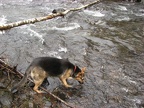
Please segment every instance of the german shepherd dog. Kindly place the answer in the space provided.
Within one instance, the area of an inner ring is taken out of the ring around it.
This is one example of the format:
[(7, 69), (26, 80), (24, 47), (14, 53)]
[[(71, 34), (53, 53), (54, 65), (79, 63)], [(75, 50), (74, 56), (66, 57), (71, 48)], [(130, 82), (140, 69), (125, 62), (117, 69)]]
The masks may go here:
[(26, 83), (28, 78), (30, 77), (33, 81), (35, 85), (33, 89), (35, 91), (38, 93), (42, 93), (42, 91), (38, 90), (38, 88), (48, 76), (55, 77), (59, 77), (59, 78), (65, 87), (73, 87), (67, 83), (67, 79), (72, 78), (76, 79), (78, 82), (82, 84), (84, 81), (84, 74), (86, 69), (85, 67), (81, 69), (77, 66), (74, 65), (66, 59), (61, 59), (50, 57), (40, 57), (33, 60), (33, 61), (27, 69), (24, 75), (24, 76), (20, 82), (11, 89), (12, 93), (14, 93), (16, 91)]

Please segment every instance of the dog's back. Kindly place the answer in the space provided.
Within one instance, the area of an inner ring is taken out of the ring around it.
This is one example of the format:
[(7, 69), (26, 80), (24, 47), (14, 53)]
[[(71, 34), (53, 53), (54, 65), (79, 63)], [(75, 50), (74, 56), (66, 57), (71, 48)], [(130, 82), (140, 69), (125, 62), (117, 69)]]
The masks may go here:
[(74, 65), (71, 63), (66, 59), (61, 59), (50, 57), (41, 57), (34, 59), (34, 61), (32, 62), (32, 66), (33, 65), (36, 67), (40, 67), (45, 71), (47, 72), (49, 76), (58, 76), (62, 74), (66, 69), (73, 69)]

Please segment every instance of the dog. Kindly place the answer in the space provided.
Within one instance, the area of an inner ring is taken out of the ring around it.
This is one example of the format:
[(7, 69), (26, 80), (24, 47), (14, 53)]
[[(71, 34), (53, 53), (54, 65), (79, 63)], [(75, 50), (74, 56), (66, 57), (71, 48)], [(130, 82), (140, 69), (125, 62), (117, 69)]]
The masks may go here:
[(80, 84), (83, 84), (84, 82), (84, 74), (86, 69), (85, 67), (81, 69), (77, 66), (76, 66), (69, 61), (70, 60), (64, 59), (60, 59), (52, 57), (38, 57), (37, 59), (36, 57), (26, 70), (24, 76), (20, 82), (11, 89), (11, 92), (14, 93), (28, 81), (26, 80), (30, 77), (33, 81), (35, 85), (34, 84), (33, 90), (37, 92), (38, 93), (42, 93), (42, 91), (38, 90), (39, 87), (47, 77), (59, 77), (59, 78), (65, 87), (72, 87), (72, 85), (70, 85), (67, 83), (67, 79), (72, 78), (76, 79)]

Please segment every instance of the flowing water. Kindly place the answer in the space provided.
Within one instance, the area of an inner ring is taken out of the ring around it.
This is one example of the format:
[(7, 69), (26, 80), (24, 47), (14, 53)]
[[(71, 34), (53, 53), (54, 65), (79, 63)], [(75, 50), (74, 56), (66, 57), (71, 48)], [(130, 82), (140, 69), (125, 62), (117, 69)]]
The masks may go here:
[[(37, 57), (42, 56), (49, 56), (61, 58), (69, 58), (70, 61), (80, 67), (87, 67), (85, 78), (85, 82), (83, 85), (79, 85), (76, 81), (71, 81), (75, 87), (79, 87), (79, 90), (73, 90), (70, 95), (66, 100), (67, 102), (72, 104), (81, 108), (143, 108), (144, 106), (144, 5), (140, 3), (107, 1), (104, 1), (85, 9), (67, 14), (64, 18), (60, 17), (45, 21), (33, 24), (27, 25), (22, 26), (5, 31), (0, 31), (0, 56), (8, 59), (9, 64), (14, 65), (18, 64), (18, 70), (24, 72), (27, 67), (32, 60)], [(10, 23), (12, 22), (45, 16), (51, 13), (53, 9), (61, 8), (68, 9), (81, 6), (88, 3), (93, 1), (79, 0), (39, 0), (25, 0), (27, 1), (19, 0), (0, 0), (0, 24)], [(56, 78), (49, 78), (50, 85), (46, 88), (50, 91), (52, 91), (62, 83)], [(45, 104), (44, 108), (45, 107), (49, 107), (49, 104)]]

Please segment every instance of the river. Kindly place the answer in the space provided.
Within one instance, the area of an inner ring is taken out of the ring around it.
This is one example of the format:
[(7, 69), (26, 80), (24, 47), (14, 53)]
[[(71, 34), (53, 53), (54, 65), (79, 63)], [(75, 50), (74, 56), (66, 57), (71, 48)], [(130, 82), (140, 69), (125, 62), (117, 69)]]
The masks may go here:
[[(68, 97), (65, 101), (80, 108), (144, 108), (144, 4), (131, 2), (119, 1), (116, 2), (111, 0), (109, 1), (104, 1), (85, 9), (67, 14), (64, 18), (60, 17), (41, 22), (18, 27), (5, 31), (0, 31), (0, 56), (8, 59), (8, 63), (12, 65), (18, 64), (17, 69), (24, 73), (27, 67), (34, 58), (42, 56), (50, 56), (60, 58), (69, 58), (70, 61), (80, 67), (86, 67), (85, 82), (83, 85), (79, 85), (76, 81), (71, 81), (76, 89), (63, 91), (67, 93)], [(92, 2), (92, 0), (88, 1), (84, 0), (26, 0), (0, 0), (0, 24), (4, 24), (48, 15), (55, 9), (60, 8), (68, 9), (82, 6), (84, 4)], [(57, 87), (61, 85), (60, 81), (56, 78), (48, 78), (50, 83), (47, 89), (52, 92)], [(51, 107), (50, 103), (45, 102), (43, 105), (44, 108)], [(32, 103), (28, 105), (30, 108), (34, 105)], [(2, 96), (0, 102), (2, 105)], [(14, 100), (15, 104), (16, 100)]]

